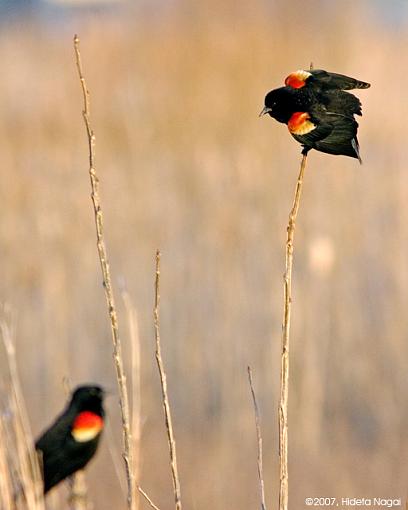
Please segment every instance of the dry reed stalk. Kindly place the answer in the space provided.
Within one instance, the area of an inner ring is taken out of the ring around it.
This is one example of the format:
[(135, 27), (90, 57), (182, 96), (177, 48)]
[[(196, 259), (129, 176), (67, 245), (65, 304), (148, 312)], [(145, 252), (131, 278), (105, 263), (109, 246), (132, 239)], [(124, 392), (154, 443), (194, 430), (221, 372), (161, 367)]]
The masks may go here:
[(253, 402), (255, 421), (257, 440), (258, 454), (257, 458), (258, 474), (259, 483), (260, 487), (261, 505), (261, 510), (266, 510), (265, 493), (264, 487), (263, 466), (263, 462), (262, 437), (260, 423), (260, 415), (255, 392), (253, 386), (252, 372), (250, 366), (247, 367), (248, 372), (248, 376), (249, 384)]
[[(114, 469), (119, 481), (121, 489), (126, 494), (126, 488), (124, 487), (124, 483), (122, 483), (122, 478), (119, 467), (119, 456), (116, 450), (114, 443), (112, 431), (108, 424), (106, 431), (106, 440), (108, 448), (109, 453), (111, 457), (113, 463)], [(153, 502), (144, 490), (136, 483), (136, 487), (138, 491), (146, 500), (152, 508), (156, 510), (160, 510)]]
[(122, 461), (121, 456), (116, 447), (114, 437), (114, 433), (110, 421), (108, 421), (104, 430), (105, 440), (107, 447), (118, 482), (119, 482), (122, 493), (126, 496), (127, 490), (127, 484), (125, 480), (122, 475)]
[(82, 112), (87, 134), (89, 154), (89, 173), (92, 192), (91, 196), (93, 205), (96, 229), (97, 247), (100, 262), (107, 305), (111, 328), (113, 347), (113, 356), (119, 391), (119, 397), (121, 412), (124, 450), (123, 455), (125, 465), (127, 484), (127, 503), (129, 509), (135, 510), (135, 483), (131, 467), (132, 463), (131, 437), (128, 396), (125, 373), (123, 363), (121, 344), (119, 333), (116, 309), (112, 287), (108, 258), (104, 238), (103, 217), (99, 195), (99, 183), (95, 166), (95, 138), (90, 119), (90, 96), (83, 73), (79, 45), (79, 37), (74, 35), (74, 46), (77, 68), (82, 90), (84, 107)]
[(137, 486), (138, 490), (143, 497), (144, 497), (151, 507), (155, 510), (160, 510), (153, 502), (143, 489), (139, 486)]
[(156, 252), (156, 266), (155, 289), (154, 318), (155, 339), (156, 347), (156, 359), (159, 372), (162, 394), (162, 398), (165, 418), (165, 422), (168, 439), (172, 477), (176, 510), (181, 510), (182, 506), (181, 502), (180, 485), (177, 466), (176, 447), (173, 430), (172, 423), (170, 406), (168, 397), (167, 384), (167, 379), (161, 354), (160, 329), (159, 313), (160, 293), (160, 261), (161, 255), (159, 249)]
[(281, 361), (280, 384), (279, 423), (279, 446), (280, 470), (279, 510), (288, 510), (288, 401), (289, 379), (289, 351), (290, 329), (292, 296), (291, 292), (295, 226), (301, 198), (304, 172), (306, 165), (307, 155), (305, 152), (302, 157), (300, 169), (295, 190), (294, 199), (287, 227), (286, 254), (286, 259), (284, 279), (284, 308), (282, 328)]
[(6, 444), (7, 446), (6, 426), (4, 422), (3, 424), (4, 419), (2, 414), (0, 414), (0, 508), (9, 509), (13, 508), (12, 485), (12, 481), (10, 472)]
[[(141, 379), (140, 375), (141, 371), (140, 354), (140, 342), (138, 322), (136, 310), (129, 293), (123, 288), (121, 294), (125, 307), (128, 322), (131, 350), (131, 370), (132, 406), (131, 413), (132, 449), (132, 465), (131, 467), (136, 485), (140, 480), (140, 453), (141, 431)], [(134, 505), (138, 507), (137, 500)]]
[(0, 330), (7, 357), (10, 389), (9, 394), (9, 409), (11, 426), (7, 426), (7, 431), (3, 431), (8, 438), (6, 448), (14, 449), (8, 455), (9, 459), (15, 460), (16, 466), (8, 466), (9, 471), (16, 469), (17, 473), (12, 472), (9, 478), (13, 482), (15, 508), (19, 507), (17, 501), (24, 499), (29, 510), (44, 510), (43, 487), (43, 482), (37, 454), (34, 448), (34, 443), (20, 385), (15, 354), (14, 337), (14, 331), (6, 321), (2, 320), (0, 324)]
[(86, 479), (84, 469), (76, 472), (73, 476), (69, 477), (68, 481), (69, 485), (69, 498), (68, 502), (70, 510), (91, 510), (93, 506), (89, 501), (88, 494)]
[[(122, 477), (120, 472), (119, 463), (119, 456), (116, 450), (114, 442), (112, 430), (108, 424), (105, 432), (108, 449), (110, 455), (113, 463), (114, 469), (116, 474), (122, 491), (126, 494), (126, 489), (122, 481)], [(160, 510), (153, 502), (144, 490), (137, 483), (138, 478), (135, 474), (136, 487), (138, 491), (146, 500), (152, 508), (156, 510)], [(137, 472), (137, 463), (136, 465), (136, 474)], [(132, 431), (132, 438), (134, 437)], [(134, 504), (137, 505), (138, 501)]]

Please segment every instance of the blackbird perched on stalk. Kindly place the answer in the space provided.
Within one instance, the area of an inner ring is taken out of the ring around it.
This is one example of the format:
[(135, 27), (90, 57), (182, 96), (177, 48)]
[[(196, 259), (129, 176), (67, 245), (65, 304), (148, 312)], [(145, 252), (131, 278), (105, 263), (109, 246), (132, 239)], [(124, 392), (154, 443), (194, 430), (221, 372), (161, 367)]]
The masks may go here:
[(268, 114), (279, 122), (287, 124), (290, 133), (303, 147), (303, 155), (312, 149), (327, 153), (337, 155), (343, 155), (356, 158), (361, 162), (357, 135), (358, 123), (353, 116), (362, 115), (360, 99), (346, 91), (354, 89), (367, 89), (371, 84), (346, 76), (321, 70), (298, 70), (288, 76), (285, 80), (285, 86), (270, 91), (265, 98), (265, 106), (259, 115)]
[(70, 401), (62, 414), (57, 417), (55, 421), (39, 438), (35, 444), (38, 453), (44, 481), (44, 494), (60, 482), (77, 471), (84, 468), (96, 452), (104, 425), (104, 411), (103, 407), (104, 391), (100, 386), (79, 386), (73, 393)]

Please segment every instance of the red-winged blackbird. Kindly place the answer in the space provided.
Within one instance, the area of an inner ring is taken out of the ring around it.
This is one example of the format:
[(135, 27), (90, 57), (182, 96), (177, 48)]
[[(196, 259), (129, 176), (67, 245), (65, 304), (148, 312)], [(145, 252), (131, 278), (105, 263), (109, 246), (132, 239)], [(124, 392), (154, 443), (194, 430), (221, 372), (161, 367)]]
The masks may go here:
[(302, 144), (304, 155), (311, 149), (331, 154), (349, 156), (356, 158), (361, 162), (357, 137), (358, 124), (354, 118), (354, 114), (361, 115), (361, 104), (358, 98), (344, 91), (354, 89), (364, 89), (370, 87), (370, 84), (340, 74), (327, 72), (323, 70), (299, 70), (289, 75), (285, 80), (285, 86), (271, 91), (265, 96), (265, 106), (260, 115), (267, 113), (278, 121), (287, 124), (289, 131), (296, 140)]
[(36, 442), (35, 447), (39, 451), (40, 463), (43, 471), (44, 485), (44, 494), (57, 484), (80, 469), (84, 468), (94, 455), (97, 449), (104, 423), (104, 411), (103, 406), (104, 390), (98, 386), (80, 386), (73, 392), (71, 400), (64, 411)]

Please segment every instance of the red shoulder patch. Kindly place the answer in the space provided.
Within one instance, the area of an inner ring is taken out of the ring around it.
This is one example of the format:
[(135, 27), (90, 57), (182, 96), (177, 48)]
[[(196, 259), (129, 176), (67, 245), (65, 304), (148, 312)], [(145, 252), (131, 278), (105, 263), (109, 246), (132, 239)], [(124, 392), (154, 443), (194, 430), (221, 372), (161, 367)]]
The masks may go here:
[(312, 131), (317, 126), (312, 122), (310, 120), (310, 115), (306, 112), (294, 112), (288, 122), (288, 128), (291, 133), (297, 135), (304, 135)]
[(98, 426), (103, 427), (103, 421), (102, 417), (90, 411), (84, 411), (76, 416), (73, 424), (73, 428), (88, 428)]
[(83, 442), (88, 441), (93, 439), (100, 433), (103, 428), (103, 421), (102, 417), (92, 412), (88, 411), (82, 411), (74, 420), (71, 433), (75, 440), (79, 442)]
[(295, 72), (290, 74), (285, 80), (285, 85), (296, 89), (301, 88), (306, 85), (307, 78), (308, 79), (311, 75), (311, 73), (303, 70), (299, 70)]

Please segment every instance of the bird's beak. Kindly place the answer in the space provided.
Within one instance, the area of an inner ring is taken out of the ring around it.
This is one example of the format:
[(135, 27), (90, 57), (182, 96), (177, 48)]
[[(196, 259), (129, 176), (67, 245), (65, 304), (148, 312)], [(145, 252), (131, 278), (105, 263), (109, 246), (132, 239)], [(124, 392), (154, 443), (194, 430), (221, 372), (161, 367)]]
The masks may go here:
[(260, 117), (272, 111), (273, 110), (269, 107), (265, 106), (260, 113), (259, 116)]

